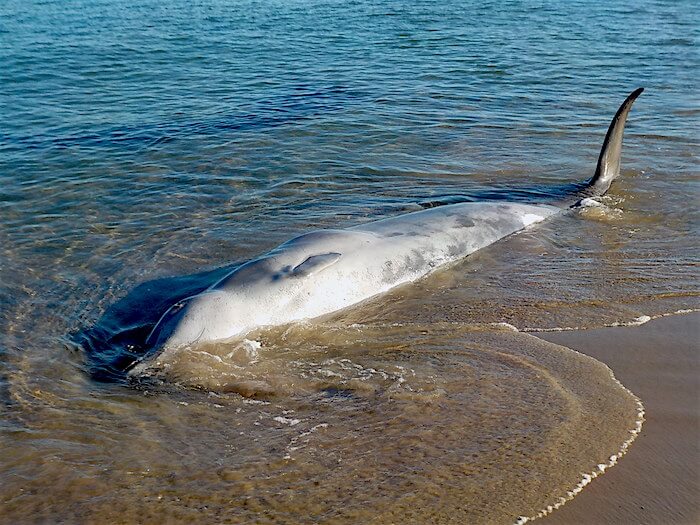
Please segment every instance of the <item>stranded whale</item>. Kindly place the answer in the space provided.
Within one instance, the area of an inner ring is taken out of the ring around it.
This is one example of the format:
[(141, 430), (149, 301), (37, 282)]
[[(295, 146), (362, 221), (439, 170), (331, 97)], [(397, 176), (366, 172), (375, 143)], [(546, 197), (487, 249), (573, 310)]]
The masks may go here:
[(644, 89), (640, 88), (631, 93), (620, 107), (610, 125), (599, 157), (596, 171), (590, 181), (575, 186), (569, 196), (554, 204), (529, 204), (510, 202), (473, 202), (440, 206), (346, 229), (313, 231), (299, 236), (221, 276), (206, 289), (176, 302), (164, 313), (145, 340), (152, 350), (142, 362), (132, 368), (131, 373), (138, 373), (154, 356), (203, 342), (216, 341), (243, 336), (255, 328), (313, 318), (350, 306), (402, 284), (411, 282), (520, 230), (545, 220), (575, 205), (585, 198), (604, 194), (618, 175), (624, 126), (632, 104)]

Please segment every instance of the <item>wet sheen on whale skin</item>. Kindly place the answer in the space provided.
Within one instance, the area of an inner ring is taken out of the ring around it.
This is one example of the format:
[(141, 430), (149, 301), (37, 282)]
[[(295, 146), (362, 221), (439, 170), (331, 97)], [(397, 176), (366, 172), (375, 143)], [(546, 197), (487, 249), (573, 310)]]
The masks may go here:
[[(203, 292), (178, 302), (165, 313), (149, 335), (147, 342), (155, 347), (158, 354), (191, 345), (242, 336), (256, 328), (318, 317), (355, 304), (402, 284), (416, 280), (447, 264), (454, 262), (505, 237), (557, 214), (589, 197), (603, 195), (618, 175), (625, 122), (632, 105), (644, 88), (639, 88), (630, 94), (619, 108), (608, 129), (594, 176), (559, 205), (480, 202), (447, 205), (374, 222), (342, 230), (320, 230), (296, 237), (264, 255), (237, 268)], [(137, 374), (149, 365), (147, 359), (134, 367), (130, 374)]]

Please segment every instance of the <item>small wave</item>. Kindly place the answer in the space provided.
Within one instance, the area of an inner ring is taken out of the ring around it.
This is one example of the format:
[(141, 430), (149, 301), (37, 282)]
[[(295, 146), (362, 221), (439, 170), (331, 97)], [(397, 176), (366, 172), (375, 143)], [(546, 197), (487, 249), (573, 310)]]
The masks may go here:
[[(530, 521), (546, 516), (559, 508), (579, 494), (592, 480), (601, 475), (609, 468), (615, 466), (620, 459), (626, 454), (629, 448), (641, 432), (643, 424), (645, 420), (645, 408), (642, 401), (616, 378), (613, 371), (606, 365), (602, 365), (607, 368), (611, 379), (623, 390), (635, 400), (637, 408), (637, 418), (633, 428), (629, 429), (629, 438), (624, 441), (616, 453), (610, 456), (606, 462), (602, 462), (597, 465), (595, 470), (583, 474), (579, 482), (572, 489), (567, 491), (565, 496), (560, 496), (557, 500), (543, 508), (538, 512), (529, 516), (519, 516), (514, 525), (522, 525)], [(578, 351), (567, 347), (571, 351), (583, 356), (593, 359)]]
[(653, 320), (671, 316), (687, 314), (696, 312), (700, 312), (700, 309), (693, 308), (681, 309), (675, 311), (651, 315), (642, 315), (630, 320), (624, 321), (617, 321), (605, 324), (593, 326), (575, 326), (553, 327), (532, 327), (520, 328), (514, 327), (518, 331), (527, 333), (546, 332), (559, 332), (574, 331), (605, 328), (618, 327), (631, 327), (640, 326)]

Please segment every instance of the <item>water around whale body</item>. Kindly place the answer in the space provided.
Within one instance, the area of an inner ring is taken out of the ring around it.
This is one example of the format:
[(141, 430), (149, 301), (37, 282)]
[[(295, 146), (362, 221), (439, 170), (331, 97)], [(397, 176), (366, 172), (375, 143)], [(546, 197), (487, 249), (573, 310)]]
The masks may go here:
[[(521, 331), (610, 325), (697, 307), (697, 106), (689, 96), (697, 82), (697, 16), (690, 3), (611, 2), (593, 12), (585, 2), (462, 5), (456, 2), (349, 2), (157, 4), (77, 1), (57, 4), (4, 3), (0, 127), (0, 411), (0, 521), (145, 522), (173, 521), (250, 522), (510, 522), (554, 505), (621, 451), (638, 426), (639, 406), (600, 363), (527, 335)], [(318, 228), (348, 227), (444, 203), (494, 199), (536, 202), (590, 176), (609, 120), (624, 95), (639, 84), (648, 87), (629, 118), (620, 179), (601, 201), (482, 250), (447, 270), (315, 323), (258, 331), (242, 342), (204, 346), (167, 360), (137, 386), (112, 381), (168, 303), (201, 289), (223, 272), (301, 233)], [(492, 325), (505, 322), (522, 332)]]

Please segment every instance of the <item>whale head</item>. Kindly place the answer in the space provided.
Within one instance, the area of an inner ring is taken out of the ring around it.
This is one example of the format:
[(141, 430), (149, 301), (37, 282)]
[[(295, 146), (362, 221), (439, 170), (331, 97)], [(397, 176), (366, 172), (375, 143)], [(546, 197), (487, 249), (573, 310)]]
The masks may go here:
[[(243, 331), (245, 326), (245, 313), (242, 309), (240, 315), (232, 315), (232, 310), (238, 310), (231, 297), (220, 291), (213, 291), (205, 292), (182, 300), (172, 306), (163, 316), (150, 334), (147, 343), (161, 349), (179, 348), (209, 341), (228, 339)], [(240, 323), (233, 321), (237, 316), (241, 319)]]

